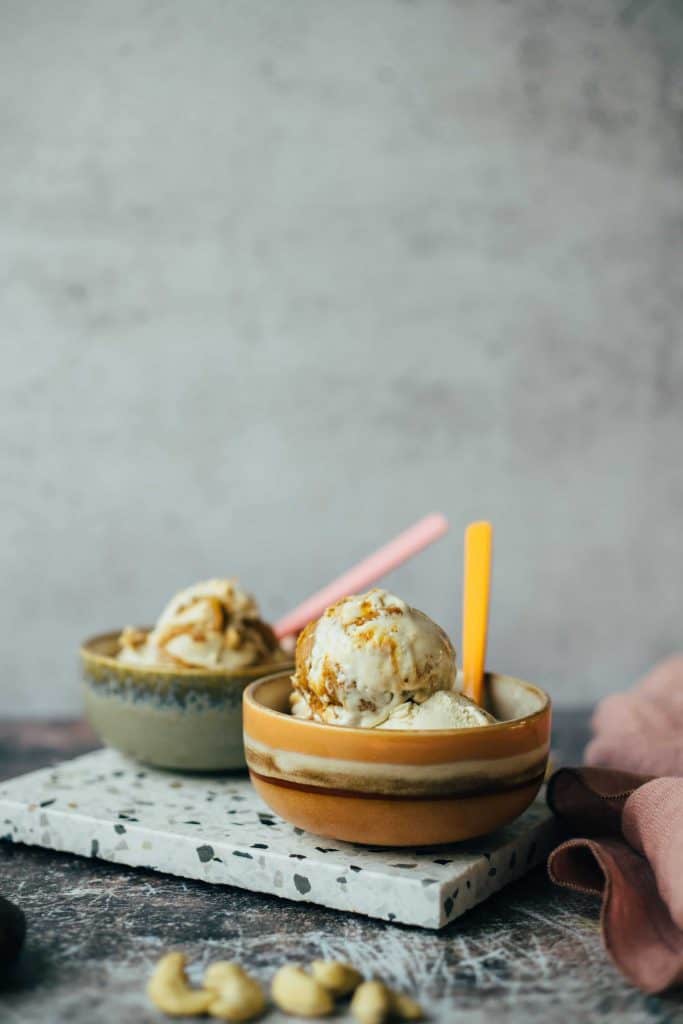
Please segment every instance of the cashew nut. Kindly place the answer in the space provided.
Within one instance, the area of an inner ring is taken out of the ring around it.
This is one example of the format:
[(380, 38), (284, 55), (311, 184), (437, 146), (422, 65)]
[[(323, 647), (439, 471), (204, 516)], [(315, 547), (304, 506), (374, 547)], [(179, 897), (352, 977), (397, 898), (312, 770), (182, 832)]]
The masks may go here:
[(320, 960), (314, 960), (311, 965), (311, 972), (314, 978), (321, 984), (336, 998), (340, 998), (353, 992), (363, 980), (361, 973), (349, 964), (341, 962)]
[(203, 980), (204, 987), (215, 992), (219, 992), (224, 985), (239, 976), (246, 975), (241, 965), (235, 962), (227, 961), (216, 961), (206, 969)]
[(334, 1007), (332, 996), (320, 982), (297, 966), (287, 965), (278, 970), (272, 982), (271, 993), (274, 1001), (280, 1009), (289, 1014), (304, 1017), (320, 1017), (329, 1015)]
[(170, 1016), (196, 1016), (205, 1014), (215, 997), (215, 993), (200, 989), (194, 989), (190, 987), (185, 971), (186, 957), (180, 953), (168, 953), (158, 962), (147, 988), (149, 999), (160, 1009)]
[(266, 999), (260, 984), (253, 978), (237, 963), (220, 961), (209, 966), (204, 976), (204, 986), (212, 992), (213, 1000), (209, 1007), (209, 1013), (214, 1017), (233, 1022), (241, 1022), (253, 1020), (264, 1012), (266, 1005)]
[(351, 1010), (359, 1024), (384, 1024), (390, 1017), (394, 1008), (393, 996), (389, 989), (380, 981), (364, 981), (356, 990), (351, 1003)]
[(424, 1016), (424, 1011), (419, 1003), (411, 997), (401, 993), (392, 992), (392, 1010), (393, 1014), (403, 1021), (421, 1021)]

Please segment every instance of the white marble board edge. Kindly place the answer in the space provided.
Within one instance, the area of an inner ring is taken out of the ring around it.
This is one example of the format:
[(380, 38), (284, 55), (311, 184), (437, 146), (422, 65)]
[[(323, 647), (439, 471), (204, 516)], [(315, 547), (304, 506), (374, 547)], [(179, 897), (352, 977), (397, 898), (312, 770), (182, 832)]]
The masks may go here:
[(313, 836), (284, 823), (260, 801), (245, 776), (189, 776), (152, 770), (105, 749), (0, 783), (0, 838), (212, 883), (235, 886), (296, 901), (304, 901), (388, 921), (438, 930), (542, 861), (553, 845), (557, 827), (541, 799), (517, 822), (495, 835), (474, 843), (423, 850), (368, 848)]

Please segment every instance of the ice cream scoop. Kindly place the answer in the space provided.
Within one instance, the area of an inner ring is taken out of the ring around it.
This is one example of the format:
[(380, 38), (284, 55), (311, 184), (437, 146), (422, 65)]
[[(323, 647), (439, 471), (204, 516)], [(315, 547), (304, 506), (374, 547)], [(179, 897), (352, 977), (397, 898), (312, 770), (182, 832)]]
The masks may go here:
[(151, 632), (127, 626), (121, 634), (119, 660), (138, 665), (166, 665), (179, 667), (234, 670), (286, 658), (270, 626), (261, 619), (258, 605), (253, 597), (241, 588), (236, 579), (213, 579), (192, 585), (178, 593), (169, 601)]
[(391, 713), (388, 718), (376, 728), (382, 729), (405, 729), (428, 730), (468, 728), (495, 723), (495, 718), (460, 692), (440, 690), (434, 693), (421, 704), (410, 701), (398, 705)]
[(339, 725), (372, 728), (387, 720), (394, 709), (407, 701), (421, 704), (436, 691), (453, 689), (456, 673), (456, 654), (448, 635), (425, 614), (384, 590), (376, 588), (364, 594), (347, 597), (328, 608), (318, 619), (308, 625), (299, 636), (296, 652), (296, 671), (293, 677), (292, 712), (296, 716)]

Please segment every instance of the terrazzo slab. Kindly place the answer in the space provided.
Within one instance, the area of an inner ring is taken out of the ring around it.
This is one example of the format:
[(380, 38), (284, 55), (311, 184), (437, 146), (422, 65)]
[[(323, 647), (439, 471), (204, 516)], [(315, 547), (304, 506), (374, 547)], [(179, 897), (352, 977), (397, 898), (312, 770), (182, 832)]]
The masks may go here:
[(557, 827), (541, 798), (516, 822), (483, 840), (445, 847), (388, 849), (362, 846), (316, 837), (284, 822), (265, 807), (244, 775), (186, 775), (149, 769), (106, 749), (10, 780), (0, 786), (0, 838), (224, 885), (228, 885), (430, 929), (441, 928), (545, 859), (557, 835)]

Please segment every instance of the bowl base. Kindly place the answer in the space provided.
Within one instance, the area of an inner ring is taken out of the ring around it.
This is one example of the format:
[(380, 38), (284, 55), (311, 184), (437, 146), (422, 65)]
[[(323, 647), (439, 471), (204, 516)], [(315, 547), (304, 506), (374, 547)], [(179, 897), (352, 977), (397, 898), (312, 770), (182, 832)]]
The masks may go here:
[(241, 730), (241, 709), (228, 706), (191, 708), (160, 705), (153, 700), (134, 700), (124, 692), (111, 694), (101, 693), (98, 688), (86, 685), (84, 694), (86, 714), (91, 725), (105, 744), (147, 765), (166, 769), (211, 772), (242, 770), (246, 768)]
[(467, 796), (451, 796), (423, 798), (390, 798), (353, 794), (327, 793), (321, 788), (310, 789), (273, 780), (250, 771), (251, 781), (259, 795), (272, 810), (290, 823), (318, 836), (374, 846), (401, 847), (431, 846), (453, 843), (486, 835), (511, 822), (524, 812), (534, 800), (542, 783), (542, 777), (510, 790)]

